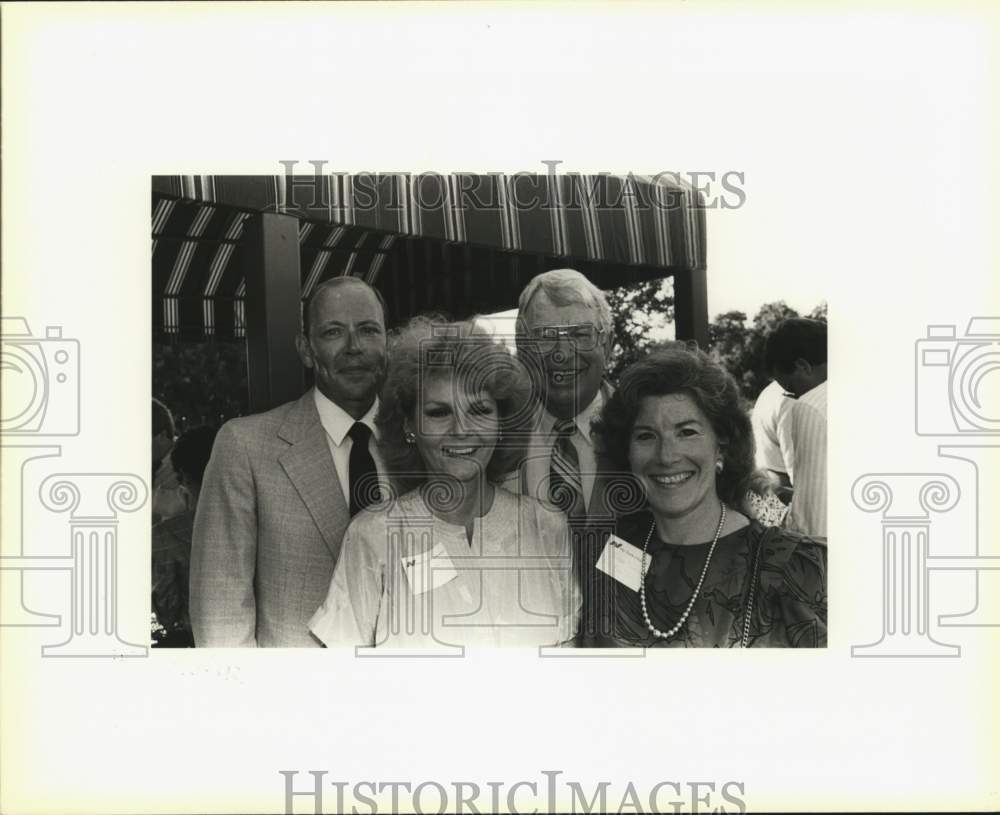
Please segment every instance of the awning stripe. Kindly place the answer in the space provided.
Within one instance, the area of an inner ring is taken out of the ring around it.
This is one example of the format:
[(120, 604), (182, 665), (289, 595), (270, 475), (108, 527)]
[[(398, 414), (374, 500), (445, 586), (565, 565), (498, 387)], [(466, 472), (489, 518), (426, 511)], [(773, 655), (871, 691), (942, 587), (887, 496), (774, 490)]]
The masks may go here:
[(286, 177), (282, 175), (280, 176), (275, 176), (273, 182), (273, 198), (275, 211), (281, 213), (286, 212), (287, 208), (287, 188)]
[(685, 235), (685, 241), (686, 255), (689, 265), (695, 268), (700, 268), (698, 255), (699, 251), (695, 237), (695, 232), (697, 228), (697, 214), (693, 202), (694, 190), (686, 189), (683, 193), (684, 208), (685, 220), (687, 227), (684, 231)]
[(671, 206), (676, 197), (673, 190), (667, 190), (661, 186), (653, 191), (657, 204), (653, 210), (657, 250), (657, 262), (661, 265), (668, 266), (672, 264), (672, 257), (669, 226), (669, 213), (666, 207)]
[(341, 224), (354, 225), (354, 202), (352, 176), (345, 174), (338, 174), (333, 177), (331, 201), (334, 221)]
[(225, 238), (229, 240), (237, 240), (241, 237), (246, 222), (250, 217), (249, 213), (237, 213), (232, 222), (225, 232)]
[(303, 288), (303, 296), (307, 298), (311, 296), (316, 285), (328, 265), (330, 257), (330, 252), (321, 250), (317, 254), (310, 268), (306, 282)]
[(391, 308), (407, 313), (416, 307), (453, 311), (475, 301), (478, 308), (505, 301), (510, 291), (547, 266), (574, 265), (596, 281), (653, 279), (661, 267), (663, 277), (681, 269), (704, 268), (704, 219), (699, 192), (682, 183), (607, 175), (450, 174), (325, 175), (323, 180), (274, 176), (154, 176), (151, 214), (153, 265), (154, 333), (230, 336), (245, 323), (245, 312), (230, 304), (247, 296), (239, 246), (253, 212), (286, 212), (298, 216), (303, 297), (308, 297), (321, 281), (333, 275), (355, 275), (375, 284), (384, 279), (387, 257), (395, 274), (382, 286)]
[[(330, 260), (331, 252), (321, 249), (314, 260), (303, 287), (303, 298), (309, 298), (321, 278)], [(329, 248), (335, 247), (346, 232), (345, 227), (337, 227), (324, 239), (323, 246)]]
[(460, 179), (458, 175), (452, 175), (448, 177), (448, 184), (451, 191), (451, 196), (454, 209), (455, 231), (455, 240), (461, 242), (467, 242), (466, 230), (465, 209), (465, 203), (462, 198)]
[(174, 199), (161, 198), (154, 209), (152, 224), (152, 233), (157, 234), (162, 232), (166, 224), (178, 202)]
[(205, 296), (214, 296), (222, 279), (223, 274), (235, 249), (235, 244), (229, 243), (223, 243), (218, 247), (212, 261), (209, 272), (209, 278), (204, 290)]
[[(166, 288), (166, 295), (176, 295), (180, 292), (192, 258), (198, 244), (194, 241), (184, 241), (177, 257)], [(202, 206), (187, 233), (191, 237), (197, 237), (201, 235), (215, 211), (214, 207), (208, 206)]]
[(501, 175), (498, 178), (498, 190), (501, 200), (501, 208), (502, 226), (504, 237), (504, 247), (511, 250), (519, 251), (522, 247), (520, 226), (518, 214), (518, 208), (513, 204), (516, 200), (516, 192), (514, 188), (515, 178)]
[(203, 310), (203, 317), (205, 333), (210, 336), (215, 334), (215, 309), (214, 311), (215, 300), (207, 298), (202, 302)]
[(444, 219), (445, 239), (452, 242), (457, 241), (456, 211), (455, 198), (453, 190), (453, 186), (454, 177), (450, 177), (445, 180), (442, 191)]
[(391, 234), (383, 238), (379, 244), (380, 253), (377, 253), (368, 271), (364, 277), (365, 281), (371, 285), (375, 285), (378, 279), (379, 275), (388, 253), (397, 238)]
[(601, 238), (600, 227), (595, 206), (596, 184), (596, 176), (590, 175), (585, 175), (577, 178), (577, 184), (581, 209), (583, 216), (583, 223), (587, 247), (587, 255), (592, 258), (603, 259), (603, 247)]
[(570, 254), (567, 241), (564, 205), (561, 193), (559, 177), (549, 173), (546, 177), (546, 182), (548, 189), (550, 206), (549, 206), (551, 226), (553, 238), (553, 253), (559, 255), (566, 255)]
[(497, 188), (501, 226), (502, 245), (506, 249), (510, 249), (514, 248), (513, 231), (510, 218), (510, 209), (508, 203), (508, 189), (505, 176), (497, 176)]
[(408, 231), (412, 234), (420, 234), (422, 231), (422, 213), (419, 205), (418, 186), (416, 182), (407, 175), (407, 186), (409, 194), (409, 204), (411, 215), (410, 229)]
[(627, 228), (628, 246), (630, 261), (634, 264), (641, 264), (645, 262), (645, 255), (636, 200), (637, 190), (631, 180), (626, 180), (623, 192), (623, 204)]
[(215, 203), (217, 199), (215, 177), (210, 175), (186, 175), (180, 177), (180, 183), (181, 197), (208, 203)]
[[(341, 276), (348, 276), (352, 275), (354, 266), (356, 262), (358, 255), (357, 251), (352, 251), (349, 256), (345, 265), (345, 266), (341, 272)], [(361, 248), (366, 236), (365, 232), (362, 232), (355, 241), (353, 249), (357, 249)]]
[(233, 305), (234, 311), (234, 336), (241, 338), (246, 336), (246, 325), (245, 300), (240, 299), (235, 301)]
[(408, 177), (404, 175), (398, 175), (396, 179), (398, 209), (397, 210), (397, 220), (400, 233), (407, 234), (411, 232), (409, 198), (407, 187), (408, 183)]

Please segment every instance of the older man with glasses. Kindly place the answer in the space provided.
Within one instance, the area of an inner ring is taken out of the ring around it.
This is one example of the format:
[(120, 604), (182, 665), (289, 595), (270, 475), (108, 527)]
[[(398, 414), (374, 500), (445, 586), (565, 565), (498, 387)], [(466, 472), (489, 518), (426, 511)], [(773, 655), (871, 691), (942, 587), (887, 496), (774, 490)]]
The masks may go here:
[(584, 628), (576, 642), (588, 645), (586, 589), (605, 536), (600, 530), (611, 522), (612, 475), (593, 443), (589, 426), (611, 392), (604, 378), (611, 348), (611, 311), (604, 294), (583, 275), (573, 269), (560, 269), (542, 273), (531, 280), (519, 297), (517, 353), (528, 367), (537, 393), (528, 456), (514, 482), (507, 485), (553, 505), (567, 514), (574, 539), (574, 567), (585, 591)]

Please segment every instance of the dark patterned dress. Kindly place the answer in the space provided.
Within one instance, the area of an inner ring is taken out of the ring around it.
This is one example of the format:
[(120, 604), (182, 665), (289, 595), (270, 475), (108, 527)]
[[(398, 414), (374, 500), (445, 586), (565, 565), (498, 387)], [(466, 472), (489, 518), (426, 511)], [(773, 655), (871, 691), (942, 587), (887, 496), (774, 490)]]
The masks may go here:
[[(700, 594), (686, 622), (669, 641), (652, 636), (643, 618), (639, 592), (594, 568), (587, 577), (589, 617), (581, 644), (590, 647), (740, 647), (752, 582), (755, 586), (748, 641), (749, 647), (825, 647), (827, 643), (826, 542), (751, 521), (749, 525), (719, 539)], [(647, 551), (646, 602), (653, 625), (663, 633), (672, 628), (681, 617), (697, 584), (712, 542), (692, 545), (669, 544), (660, 540), (654, 528)], [(615, 535), (641, 550), (653, 520), (650, 512), (644, 511), (618, 519)], [(757, 580), (751, 580), (758, 552), (760, 556)]]

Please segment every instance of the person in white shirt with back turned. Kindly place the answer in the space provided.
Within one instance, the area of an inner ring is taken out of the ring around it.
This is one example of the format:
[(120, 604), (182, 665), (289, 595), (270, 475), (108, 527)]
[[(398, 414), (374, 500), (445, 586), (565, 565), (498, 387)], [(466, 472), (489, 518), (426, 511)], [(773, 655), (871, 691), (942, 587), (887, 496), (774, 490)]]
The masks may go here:
[(827, 325), (819, 321), (802, 318), (793, 318), (784, 321), (767, 337), (765, 349), (765, 363), (769, 372), (784, 390), (796, 397), (779, 427), (779, 439), (792, 478), (793, 496), (786, 528), (814, 537), (827, 537)]
[(757, 467), (766, 471), (775, 481), (774, 485), (777, 489), (791, 487), (791, 474), (781, 446), (779, 429), (793, 403), (793, 399), (777, 381), (773, 380), (760, 393), (751, 412), (751, 421), (755, 443), (755, 462)]

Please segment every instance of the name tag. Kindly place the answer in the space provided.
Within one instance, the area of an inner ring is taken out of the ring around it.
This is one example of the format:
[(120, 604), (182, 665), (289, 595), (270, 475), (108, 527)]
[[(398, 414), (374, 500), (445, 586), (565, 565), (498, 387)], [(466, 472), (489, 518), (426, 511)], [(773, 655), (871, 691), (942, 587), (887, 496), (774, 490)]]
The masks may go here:
[[(596, 568), (637, 593), (641, 584), (641, 572), (642, 550), (614, 535), (611, 535), (597, 563)], [(650, 566), (651, 559), (647, 554), (646, 561), (647, 572)]]
[(401, 562), (412, 594), (416, 596), (444, 585), (457, 578), (457, 573), (443, 544), (438, 542), (432, 549), (419, 554), (401, 557)]

